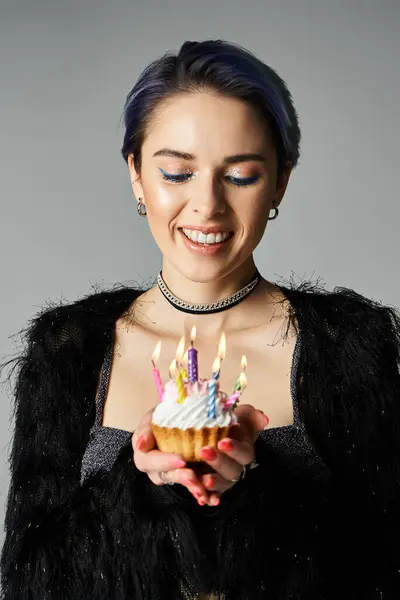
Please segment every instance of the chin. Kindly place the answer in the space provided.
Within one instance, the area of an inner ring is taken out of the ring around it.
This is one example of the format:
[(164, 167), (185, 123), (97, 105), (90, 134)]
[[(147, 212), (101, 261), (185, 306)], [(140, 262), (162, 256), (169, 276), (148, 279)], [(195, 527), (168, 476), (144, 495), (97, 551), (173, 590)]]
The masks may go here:
[(190, 265), (191, 264), (180, 265), (176, 263), (176, 268), (187, 280), (197, 283), (210, 283), (221, 280), (235, 270), (236, 266), (228, 265), (226, 261), (223, 263), (209, 263), (204, 262), (203, 264), (199, 263)]

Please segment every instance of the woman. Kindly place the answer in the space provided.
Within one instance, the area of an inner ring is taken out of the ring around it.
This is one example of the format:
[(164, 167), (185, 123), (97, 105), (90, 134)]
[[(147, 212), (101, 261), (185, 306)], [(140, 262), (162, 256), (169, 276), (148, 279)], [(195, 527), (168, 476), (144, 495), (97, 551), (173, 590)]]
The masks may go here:
[[(269, 221), (275, 219), (299, 153), (300, 129), (290, 93), (278, 74), (241, 47), (221, 41), (185, 42), (177, 55), (167, 54), (147, 67), (128, 96), (125, 107), (126, 132), (122, 150), (141, 217), (145, 217), (162, 255), (162, 270), (154, 286), (142, 291), (122, 285), (92, 294), (68, 305), (47, 307), (34, 317), (26, 331), (26, 351), (17, 358), (16, 416), (2, 564), (3, 599), (168, 599), (209, 597), (232, 599), (390, 599), (400, 595), (399, 506), (400, 407), (399, 346), (400, 319), (396, 311), (342, 287), (330, 292), (311, 282), (279, 286), (260, 277), (252, 257)], [(221, 372), (221, 389), (230, 389), (243, 353), (248, 357), (248, 386), (236, 411), (240, 425), (238, 436), (219, 442), (218, 449), (203, 448), (201, 468), (185, 463), (180, 456), (159, 452), (151, 431), (151, 414), (158, 402), (150, 365), (154, 345), (161, 338), (160, 372), (166, 373), (180, 337), (196, 325), (201, 376), (207, 376), (222, 330), (227, 335), (228, 351)]]

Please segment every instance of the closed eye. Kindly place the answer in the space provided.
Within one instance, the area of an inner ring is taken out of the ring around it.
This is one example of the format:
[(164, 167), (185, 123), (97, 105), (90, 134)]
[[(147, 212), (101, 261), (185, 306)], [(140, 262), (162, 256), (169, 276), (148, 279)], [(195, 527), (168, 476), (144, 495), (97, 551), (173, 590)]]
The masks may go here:
[[(164, 180), (170, 181), (174, 183), (182, 183), (189, 180), (192, 176), (192, 173), (175, 174), (169, 173), (165, 171), (159, 167), (161, 173)], [(257, 183), (259, 179), (259, 176), (255, 176), (246, 178), (239, 178), (226, 175), (225, 179), (234, 185), (238, 187), (245, 186)]]

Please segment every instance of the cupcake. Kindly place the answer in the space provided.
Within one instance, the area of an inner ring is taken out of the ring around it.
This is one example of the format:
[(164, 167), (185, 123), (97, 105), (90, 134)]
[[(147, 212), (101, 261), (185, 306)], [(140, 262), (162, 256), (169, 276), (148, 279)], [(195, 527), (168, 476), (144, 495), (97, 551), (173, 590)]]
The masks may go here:
[[(219, 382), (214, 380), (200, 379), (192, 383), (184, 378), (183, 383), (185, 394), (183, 401), (178, 402), (178, 388), (175, 380), (171, 379), (166, 384), (161, 401), (155, 408), (152, 418), (152, 429), (159, 449), (164, 452), (170, 452), (179, 454), (188, 462), (201, 462), (200, 449), (205, 446), (217, 447), (218, 442), (222, 439), (231, 436), (232, 428), (239, 422), (234, 412), (235, 404), (229, 403), (227, 394), (219, 390)], [(215, 383), (216, 389), (215, 404), (211, 412), (209, 406), (209, 382)]]

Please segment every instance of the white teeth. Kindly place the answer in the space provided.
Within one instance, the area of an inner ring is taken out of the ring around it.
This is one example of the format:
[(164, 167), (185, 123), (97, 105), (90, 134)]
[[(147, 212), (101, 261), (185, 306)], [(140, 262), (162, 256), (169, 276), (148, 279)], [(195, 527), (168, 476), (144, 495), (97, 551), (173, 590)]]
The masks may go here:
[(196, 231), (198, 230), (183, 229), (184, 234), (190, 239), (195, 242), (202, 244), (211, 244), (223, 242), (225, 240), (230, 236), (228, 232), (213, 234), (213, 233), (206, 234), (202, 232)]

